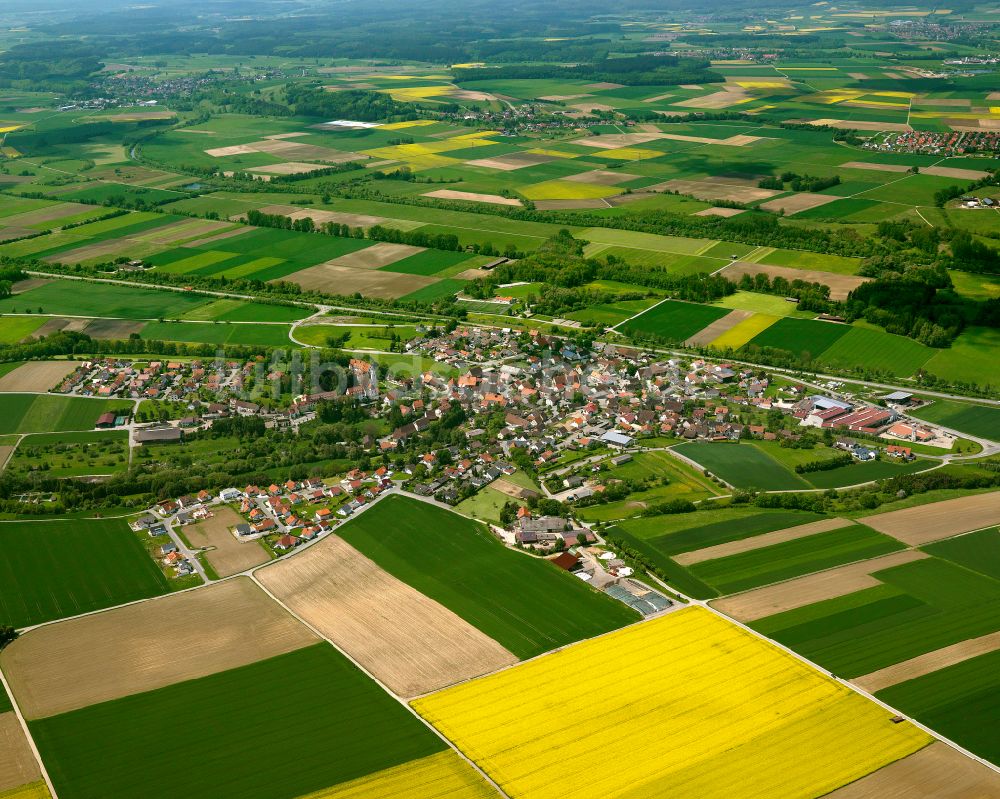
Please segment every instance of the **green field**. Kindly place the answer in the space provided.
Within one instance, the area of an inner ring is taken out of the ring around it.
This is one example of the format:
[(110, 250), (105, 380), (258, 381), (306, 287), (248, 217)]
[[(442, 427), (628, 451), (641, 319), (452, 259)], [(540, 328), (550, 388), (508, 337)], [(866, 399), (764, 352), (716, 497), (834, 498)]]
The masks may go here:
[(109, 317), (132, 319), (151, 319), (180, 316), (196, 307), (212, 302), (212, 298), (183, 292), (138, 288), (104, 283), (55, 280), (22, 293), (0, 300), (0, 311), (5, 313), (30, 311), (48, 314), (66, 314), (80, 316)]
[(847, 325), (802, 319), (784, 318), (778, 321), (756, 336), (745, 347), (749, 349), (756, 347), (789, 350), (804, 360), (817, 359), (838, 341), (842, 337), (846, 335), (853, 329)]
[(154, 341), (172, 341), (194, 343), (271, 346), (276, 347), (290, 347), (295, 345), (289, 339), (290, 326), (282, 324), (264, 324), (240, 323), (234, 324), (222, 323), (150, 322), (143, 328), (141, 335), (143, 339)]
[(937, 558), (928, 558), (874, 573), (882, 585), (773, 616), (753, 623), (755, 629), (794, 649), (839, 676), (856, 677), (964, 640), (1000, 630), (1000, 581)]
[[(179, 791), (190, 799), (215, 799), (226, 796), (248, 799), (292, 799), (444, 750), (446, 744), (327, 643), (322, 643), (245, 666), (31, 722), (30, 728), (60, 797), (71, 799), (100, 797), (176, 799)], [(162, 775), (165, 753), (184, 759), (174, 776)], [(292, 750), (276, 757), (260, 749), (280, 750), (283, 745)]]
[(908, 462), (898, 462), (886, 457), (886, 460), (871, 461), (863, 463), (857, 462), (833, 469), (806, 473), (801, 476), (815, 488), (835, 488), (861, 484), (870, 481), (886, 479), (932, 468), (937, 463), (924, 459), (918, 459)]
[(1000, 713), (1000, 651), (994, 651), (941, 669), (921, 677), (892, 686), (877, 693), (878, 698), (920, 721), (974, 753), (995, 763), (1000, 762), (1000, 733), (997, 729), (996, 719)]
[(624, 324), (622, 328), (623, 332), (651, 333), (667, 341), (681, 342), (698, 332), (713, 322), (729, 313), (727, 309), (693, 303), (666, 300)]
[(816, 514), (787, 511), (765, 511), (753, 509), (728, 508), (719, 510), (634, 519), (621, 522), (607, 532), (608, 540), (619, 540), (645, 557), (665, 576), (669, 583), (679, 590), (696, 598), (707, 599), (718, 595), (719, 591), (673, 560), (671, 556), (815, 521), (823, 517)]
[(689, 567), (692, 573), (724, 594), (739, 592), (804, 575), (852, 562), (874, 557), (905, 548), (900, 542), (860, 525), (853, 525), (841, 529), (809, 536), (752, 551), (695, 564)]
[(926, 552), (984, 575), (1000, 581), (1000, 530), (995, 528), (959, 536), (923, 547)]
[(992, 439), (1000, 439), (1000, 406), (987, 406), (942, 399), (933, 399), (931, 404), (909, 412), (915, 417), (974, 436)]
[(834, 368), (851, 369), (859, 367), (886, 372), (901, 377), (911, 377), (934, 355), (935, 350), (908, 338), (887, 333), (881, 330), (851, 326), (846, 334), (840, 337), (818, 357), (820, 364)]
[(737, 443), (687, 442), (675, 448), (678, 453), (700, 464), (706, 469), (737, 488), (755, 488), (761, 490), (785, 490), (807, 487), (804, 480), (773, 457), (752, 444)]
[(0, 581), (6, 587), (0, 594), (0, 623), (21, 627), (167, 593), (170, 586), (159, 568), (149, 557), (135, 534), (120, 520), (81, 519), (72, 521), (30, 521), (0, 522)]
[(128, 460), (128, 435), (126, 430), (93, 432), (37, 434), (25, 436), (5, 467), (7, 473), (32, 473), (49, 478), (72, 477), (113, 474), (126, 469)]
[(337, 529), (340, 536), (390, 573), (456, 613), (522, 659), (615, 629), (636, 620), (635, 613), (551, 564), (508, 550), (480, 524), (418, 500), (389, 496), (359, 518)]
[(48, 320), (42, 317), (20, 316), (5, 316), (0, 319), (0, 344), (11, 344), (16, 343), (33, 334), (36, 330), (44, 325)]
[(0, 434), (60, 432), (91, 430), (101, 414), (110, 411), (115, 412), (130, 413), (131, 403), (120, 400), (104, 400), (60, 395), (4, 393), (0, 395)]

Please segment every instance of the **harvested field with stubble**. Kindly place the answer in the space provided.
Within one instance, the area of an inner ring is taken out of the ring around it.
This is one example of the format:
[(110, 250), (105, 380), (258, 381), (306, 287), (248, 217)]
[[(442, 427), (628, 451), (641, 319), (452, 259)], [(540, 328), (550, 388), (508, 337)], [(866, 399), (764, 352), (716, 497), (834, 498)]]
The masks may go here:
[(985, 799), (1000, 795), (1000, 774), (959, 752), (943, 742), (937, 741), (906, 758), (897, 761), (857, 781), (828, 794), (826, 799)]
[(0, 665), (25, 716), (34, 720), (245, 665), (314, 644), (319, 639), (246, 578), (239, 578), (196, 590), (41, 627), (26, 633), (0, 655)]
[(988, 493), (963, 497), (862, 518), (857, 520), (877, 531), (893, 537), (911, 546), (920, 546), (966, 532), (1000, 524), (1000, 490)]
[(236, 512), (227, 506), (218, 506), (213, 509), (212, 517), (184, 529), (184, 534), (195, 548), (212, 548), (204, 555), (220, 577), (227, 577), (265, 563), (270, 559), (268, 554), (257, 541), (240, 542), (230, 533), (230, 529), (245, 521)]
[(259, 570), (255, 576), (265, 588), (344, 651), (398, 695), (410, 698), (502, 668), (518, 660), (512, 653), (449, 610), (394, 577), (335, 535), (331, 535), (295, 557)]
[(41, 774), (21, 725), (14, 712), (0, 713), (0, 797), (5, 797), (7, 790), (20, 787), (40, 779)]
[(26, 363), (0, 378), (0, 392), (47, 392), (59, 384), (68, 375), (76, 369), (78, 362), (72, 361), (38, 361)]
[(902, 682), (917, 678), (970, 659), (1000, 649), (1000, 631), (964, 641), (906, 660), (852, 680), (857, 685), (869, 693), (874, 693)]
[(817, 534), (836, 530), (851, 525), (851, 521), (845, 519), (834, 518), (826, 519), (726, 543), (700, 549), (674, 556), (674, 560), (679, 564), (686, 566), (728, 556), (744, 553)]
[(714, 608), (742, 622), (750, 622), (790, 610), (877, 586), (882, 583), (871, 574), (896, 566), (928, 558), (924, 552), (905, 550), (794, 579), (774, 585), (752, 590), (712, 602)]
[(821, 271), (768, 265), (741, 261), (736, 261), (723, 269), (720, 274), (737, 283), (744, 274), (754, 275), (762, 273), (771, 278), (780, 276), (789, 281), (800, 280), (819, 283), (829, 286), (831, 299), (844, 300), (850, 292), (870, 279), (866, 278)]

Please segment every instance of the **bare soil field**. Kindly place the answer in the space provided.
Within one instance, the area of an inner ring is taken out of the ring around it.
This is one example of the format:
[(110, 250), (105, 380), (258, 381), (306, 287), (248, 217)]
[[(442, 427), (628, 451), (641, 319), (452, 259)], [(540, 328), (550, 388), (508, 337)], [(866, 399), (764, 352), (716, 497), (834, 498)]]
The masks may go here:
[(570, 210), (607, 208), (611, 203), (603, 199), (595, 198), (593, 199), (540, 200), (534, 202), (537, 210)]
[(870, 575), (875, 572), (929, 557), (923, 551), (905, 550), (858, 563), (851, 564), (739, 594), (712, 602), (712, 606), (742, 622), (749, 622), (800, 607), (880, 585), (880, 581)]
[(58, 384), (77, 367), (78, 362), (72, 361), (40, 361), (26, 363), (0, 378), (0, 392), (47, 392)]
[(526, 499), (533, 495), (537, 497), (540, 493), (511, 482), (503, 478), (501, 478), (491, 483), (491, 487), (504, 494), (513, 498), (522, 499)]
[(294, 220), (310, 217), (318, 225), (328, 222), (334, 222), (340, 224), (346, 224), (352, 227), (369, 227), (387, 222), (386, 218), (378, 216), (329, 211), (314, 209), (305, 209), (296, 206), (280, 205), (270, 205), (261, 209), (263, 213), (284, 215)]
[(227, 506), (218, 506), (213, 509), (213, 516), (196, 524), (184, 528), (184, 534), (194, 548), (213, 548), (204, 555), (220, 577), (227, 577), (270, 561), (269, 555), (257, 541), (240, 542), (228, 531), (244, 521), (237, 513)]
[(573, 104), (570, 107), (582, 112), (587, 113), (594, 111), (614, 111), (614, 107), (606, 104), (592, 101), (584, 101), (579, 103)]
[(656, 185), (650, 188), (660, 191), (674, 191), (708, 201), (719, 199), (741, 202), (751, 202), (769, 198), (781, 193), (776, 190), (758, 188), (754, 185), (740, 185), (730, 182), (718, 182), (711, 180), (698, 180), (672, 179)]
[[(124, 249), (135, 249), (138, 240), (127, 237), (111, 239), (82, 246), (77, 248), (44, 258), (45, 261), (68, 264), (80, 263), (93, 258), (115, 256)], [(146, 248), (155, 251), (155, 245), (147, 244)]]
[(36, 234), (38, 231), (28, 228), (6, 227), (0, 227), (0, 243), (15, 240)]
[(989, 493), (974, 495), (861, 518), (858, 521), (876, 530), (912, 546), (919, 546), (966, 532), (1000, 524), (1000, 490)]
[(512, 171), (549, 162), (556, 160), (555, 157), (532, 153), (523, 152), (500, 156), (471, 160), (465, 162), (467, 166), (477, 166), (506, 171)]
[(936, 741), (906, 758), (896, 761), (854, 782), (828, 794), (827, 799), (984, 799), (1000, 795), (1000, 775), (988, 767), (962, 754), (943, 742)]
[(719, 558), (739, 554), (806, 537), (843, 528), (854, 523), (846, 519), (832, 518), (767, 533), (740, 540), (703, 548), (674, 556), (676, 562), (685, 566)]
[(597, 82), (595, 83), (587, 84), (583, 87), (595, 91), (617, 89), (624, 88), (624, 85), (611, 82)]
[(339, 257), (327, 262), (327, 265), (347, 267), (354, 269), (373, 270), (381, 268), (413, 255), (423, 252), (425, 248), (402, 244), (381, 242), (368, 247)]
[(0, 713), (0, 793), (39, 780), (41, 776), (38, 765), (32, 753), (21, 725), (14, 712)]
[[(132, 333), (140, 333), (146, 323), (128, 320), (110, 319), (95, 319), (87, 323), (84, 328), (85, 333), (95, 339), (127, 340)], [(71, 326), (67, 326), (67, 331)]]
[(640, 178), (640, 175), (612, 171), (606, 170), (596, 169), (590, 171), (568, 176), (562, 179), (566, 181), (595, 184), (600, 185), (615, 185)]
[(946, 177), (967, 180), (977, 180), (988, 176), (990, 173), (979, 170), (957, 168), (938, 166), (932, 166), (921, 169), (921, 174)]
[(499, 195), (468, 192), (456, 190), (441, 189), (422, 194), (422, 196), (441, 199), (460, 200), (498, 205), (520, 207), (522, 204), (520, 200), (515, 198), (510, 198)]
[(232, 145), (223, 147), (207, 149), (203, 152), (208, 155), (214, 157), (224, 157), (249, 154), (257, 151), (252, 146), (244, 144), (240, 145)]
[(248, 233), (256, 228), (248, 226), (236, 228), (203, 238), (186, 242), (180, 246), (191, 248), (195, 248), (207, 244), (212, 243)]
[(840, 165), (841, 168), (859, 169), (901, 173), (909, 171), (910, 167), (900, 164), (885, 164), (857, 161), (849, 161)]
[(725, 316), (713, 322), (686, 340), (685, 346), (705, 346), (744, 320), (752, 316), (752, 312), (743, 310), (734, 310)]
[(172, 244), (180, 240), (185, 240), (197, 236), (216, 233), (222, 229), (228, 228), (230, 223), (211, 220), (196, 220), (184, 219), (158, 228), (140, 236), (143, 240), (166, 244)]
[(282, 163), (250, 168), (245, 171), (256, 173), (280, 175), (286, 175), (306, 173), (320, 170), (326, 168), (323, 164), (302, 162), (284, 162)]
[(52, 282), (52, 279), (42, 278), (29, 278), (14, 283), (11, 290), (13, 295), (19, 294), (48, 284)]
[(46, 207), (24, 213), (6, 217), (3, 221), (5, 227), (29, 227), (34, 224), (52, 221), (84, 212), (90, 210), (97, 210), (92, 206), (78, 203), (69, 202)]
[(572, 144), (604, 149), (616, 149), (638, 145), (663, 138), (671, 138), (666, 134), (659, 132), (638, 132), (625, 134), (612, 134), (589, 137), (573, 140)]
[(665, 93), (667, 94), (662, 94), (652, 97), (644, 99), (642, 102), (650, 103), (663, 101), (675, 95), (672, 93)]
[(396, 273), (375, 269), (369, 270), (335, 265), (328, 263), (311, 267), (281, 278), (281, 280), (296, 283), (306, 290), (319, 289), (328, 293), (349, 294), (360, 292), (366, 296), (389, 298), (397, 298), (437, 282), (434, 277)]
[(718, 207), (713, 207), (711, 208), (707, 208), (697, 212), (692, 215), (699, 216), (709, 216), (732, 217), (746, 212), (742, 209)]
[(107, 116), (95, 117), (101, 121), (124, 122), (133, 122), (163, 119), (169, 119), (176, 116), (176, 112), (165, 110), (159, 111), (140, 111)]
[(788, 120), (819, 126), (826, 126), (838, 128), (872, 131), (885, 131), (908, 132), (913, 129), (906, 123), (894, 123), (835, 119), (827, 118), (807, 120)]
[(969, 107), (972, 100), (960, 98), (915, 98), (911, 100), (911, 105), (915, 108), (927, 106), (932, 107)]
[(540, 97), (537, 99), (544, 101), (562, 102), (584, 98), (591, 96), (590, 94), (585, 93), (581, 94), (561, 95), (551, 95)]
[(318, 642), (317, 637), (265, 594), (248, 578), (236, 578), (200, 589), (164, 597), (45, 626), (27, 632), (0, 654), (0, 663), (25, 717), (40, 718), (222, 671), (295, 650)]
[(868, 692), (873, 693), (905, 681), (911, 680), (978, 656), (1000, 649), (1000, 632), (995, 632), (987, 635), (957, 643), (907, 660), (854, 679), (851, 681)]
[(673, 105), (684, 107), (711, 110), (725, 109), (741, 103), (753, 96), (748, 92), (737, 85), (714, 93), (677, 102)]
[(255, 577), (283, 603), (359, 662), (362, 666), (401, 697), (412, 697), (516, 663), (515, 655), (447, 609), (392, 576), (335, 535), (329, 535), (307, 551), (258, 571)]
[(832, 299), (843, 300), (855, 288), (870, 279), (862, 277), (825, 272), (817, 270), (808, 270), (736, 261), (723, 269), (721, 273), (729, 280), (737, 281), (745, 274), (755, 275), (759, 273), (767, 274), (771, 278), (780, 276), (790, 281), (799, 279), (809, 282), (817, 282), (830, 287), (830, 295)]
[(834, 196), (805, 192), (801, 192), (784, 197), (777, 198), (761, 204), (760, 208), (772, 211), (784, 211), (785, 215), (790, 216), (794, 214), (830, 203), (841, 198)]

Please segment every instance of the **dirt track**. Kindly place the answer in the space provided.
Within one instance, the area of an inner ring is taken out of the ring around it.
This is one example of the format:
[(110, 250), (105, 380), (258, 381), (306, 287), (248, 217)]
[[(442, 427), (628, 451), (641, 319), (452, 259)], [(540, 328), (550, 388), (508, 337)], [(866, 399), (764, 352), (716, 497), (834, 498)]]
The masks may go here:
[(337, 536), (330, 535), (305, 552), (256, 572), (257, 579), (284, 604), (359, 662), (366, 669), (399, 695), (411, 698), (516, 662), (513, 654), (443, 606), (390, 575)]
[(19, 721), (13, 712), (0, 713), (0, 793), (38, 780), (41, 776), (37, 763), (31, 751)]
[(230, 669), (311, 645), (319, 640), (247, 578), (238, 578), (198, 590), (153, 600), (31, 630), (3, 651), (0, 662), (25, 717), (40, 718)]

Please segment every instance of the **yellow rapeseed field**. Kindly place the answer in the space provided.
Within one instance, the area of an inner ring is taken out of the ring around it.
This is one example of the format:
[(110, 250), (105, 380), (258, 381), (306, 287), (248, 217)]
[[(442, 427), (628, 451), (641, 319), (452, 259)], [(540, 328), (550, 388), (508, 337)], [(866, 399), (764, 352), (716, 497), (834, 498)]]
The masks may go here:
[(659, 157), (665, 154), (659, 151), (635, 147), (621, 147), (623, 148), (601, 150), (594, 153), (595, 156), (627, 161), (635, 161)]
[(4, 791), (0, 791), (0, 799), (50, 799), (50, 794), (45, 783), (41, 781), (40, 781)]
[(471, 758), (514, 799), (651, 799), (812, 799), (859, 778), (926, 745), (932, 739), (910, 723), (893, 724), (887, 711), (763, 640), (701, 607), (669, 614), (414, 701), (412, 706)]
[(380, 126), (382, 130), (397, 130), (415, 127), (421, 127), (436, 124), (436, 120), (426, 119), (406, 121), (385, 124)]
[(719, 349), (731, 348), (735, 350), (744, 345), (773, 324), (778, 321), (779, 317), (761, 313), (755, 313), (754, 315), (743, 320), (711, 342), (710, 345)]
[(498, 793), (486, 780), (452, 750), (448, 750), (413, 761), (300, 797), (300, 799), (371, 799), (375, 797), (391, 797), (395, 799), (496, 799)]

